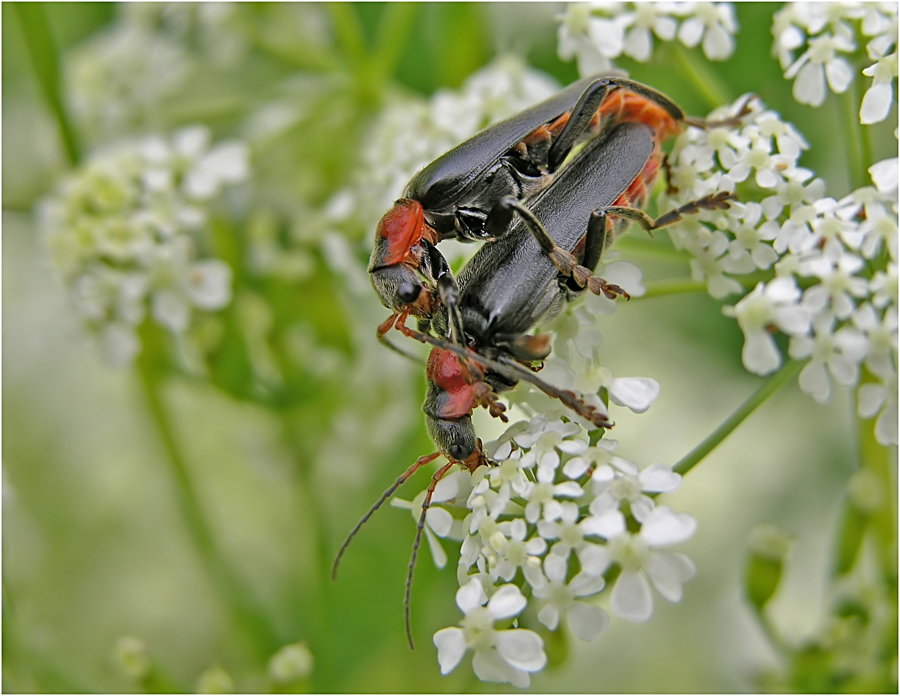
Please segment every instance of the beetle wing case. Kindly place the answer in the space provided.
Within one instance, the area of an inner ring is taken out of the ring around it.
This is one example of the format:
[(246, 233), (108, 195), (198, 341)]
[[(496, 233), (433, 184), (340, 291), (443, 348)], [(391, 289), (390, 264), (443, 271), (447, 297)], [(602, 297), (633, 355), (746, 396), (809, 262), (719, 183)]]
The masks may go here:
[[(523, 334), (564, 307), (563, 290), (557, 281), (558, 271), (521, 220), (517, 220), (508, 234), (494, 243), (483, 246), (463, 269), (458, 278), (463, 325), (478, 345), (491, 345), (498, 334)], [(529, 207), (559, 246), (573, 252), (584, 237), (592, 211), (613, 204), (642, 171), (654, 149), (654, 132), (649, 126), (639, 123), (624, 123), (595, 139), (567, 166), (560, 172), (549, 186), (533, 198)]]
[[(463, 197), (468, 187), (479, 180), (490, 167), (495, 166), (500, 157), (519, 143), (536, 129), (573, 108), (588, 85), (599, 78), (607, 76), (618, 77), (622, 74), (612, 73), (588, 77), (571, 84), (552, 97), (512, 117), (485, 129), (435, 160), (419, 172), (409, 183), (404, 196), (421, 201), (426, 210), (438, 212), (449, 206), (454, 206)], [(473, 167), (473, 162), (483, 162), (483, 167)]]

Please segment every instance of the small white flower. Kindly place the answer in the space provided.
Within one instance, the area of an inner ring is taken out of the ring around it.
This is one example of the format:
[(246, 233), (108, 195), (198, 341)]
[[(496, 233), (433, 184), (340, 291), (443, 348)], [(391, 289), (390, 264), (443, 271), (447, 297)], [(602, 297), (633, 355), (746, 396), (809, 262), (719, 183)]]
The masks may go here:
[(880, 412), (875, 428), (876, 441), (885, 446), (898, 445), (898, 416), (897, 393), (897, 380), (895, 376), (882, 384), (868, 383), (860, 386), (858, 394), (858, 414), (864, 418), (871, 418)]
[(581, 434), (581, 428), (573, 422), (565, 423), (560, 420), (546, 420), (537, 416), (530, 425), (529, 431), (516, 436), (515, 440), (520, 446), (531, 449), (523, 458), (523, 466), (531, 466), (532, 462), (538, 465), (539, 470), (547, 470), (552, 479), (552, 471), (558, 467), (560, 462), (559, 452), (571, 454), (579, 454), (587, 448), (588, 443), (581, 439), (568, 439)]
[(863, 98), (859, 114), (861, 123), (866, 125), (880, 122), (887, 118), (894, 100), (893, 83), (898, 75), (898, 59), (896, 50), (888, 55), (884, 55), (884, 51), (891, 45), (891, 40), (886, 37), (886, 41), (875, 40), (868, 45), (867, 49), (869, 57), (876, 62), (863, 70), (863, 74), (874, 79), (871, 86), (867, 89)]
[(451, 627), (436, 631), (433, 641), (438, 650), (438, 659), (443, 675), (455, 670), (469, 648), (474, 652), (473, 667), (475, 674), (483, 681), (511, 683), (520, 688), (527, 688), (530, 684), (529, 672), (539, 671), (546, 665), (547, 659), (543, 649), (543, 642), (539, 635), (527, 629), (496, 630), (493, 622), (517, 616), (528, 604), (518, 587), (511, 585), (502, 586), (488, 599), (480, 582), (473, 578), (457, 592), (456, 602), (466, 616), (460, 621), (461, 628)]
[(773, 338), (766, 329), (772, 324), (791, 335), (805, 333), (809, 328), (811, 317), (810, 308), (799, 305), (800, 293), (792, 279), (784, 278), (777, 278), (768, 284), (759, 283), (756, 288), (733, 307), (723, 307), (723, 313), (736, 318), (745, 336), (745, 341), (742, 356), (745, 367), (756, 374), (767, 374), (776, 370), (781, 365), (781, 357)]
[[(668, 546), (685, 541), (694, 535), (696, 523), (690, 515), (674, 513), (669, 507), (655, 508), (636, 535), (625, 532), (624, 519), (619, 527), (622, 531), (610, 535), (605, 546), (593, 544), (579, 555), (586, 573), (601, 576), (612, 563), (618, 564), (622, 571), (612, 590), (611, 609), (617, 616), (633, 622), (643, 622), (651, 617), (653, 604), (651, 585), (669, 602), (678, 602), (682, 598), (682, 585), (695, 575), (695, 566), (684, 554), (664, 550)], [(618, 511), (612, 511), (608, 516), (621, 515)]]
[(837, 56), (838, 52), (851, 53), (856, 47), (850, 39), (842, 35), (834, 36), (826, 34), (809, 40), (809, 48), (785, 73), (786, 80), (796, 78), (793, 88), (793, 95), (798, 102), (816, 107), (821, 106), (825, 99), (825, 79), (833, 91), (839, 94), (847, 90), (853, 78), (853, 73), (847, 61)]
[(658, 463), (641, 470), (633, 463), (620, 457), (613, 457), (611, 462), (597, 467), (592, 474), (592, 487), (596, 497), (591, 503), (589, 509), (592, 515), (600, 517), (612, 510), (618, 510), (623, 502), (628, 502), (632, 516), (639, 522), (645, 522), (655, 507), (655, 502), (644, 493), (659, 493), (675, 491), (680, 485), (682, 476), (673, 472), (671, 467)]
[(735, 44), (733, 34), (738, 30), (731, 3), (697, 2), (699, 3), (687, 3), (678, 10), (680, 14), (689, 15), (678, 30), (678, 38), (685, 46), (694, 47), (702, 40), (703, 52), (709, 60), (725, 60), (733, 53)]
[(544, 561), (544, 571), (548, 582), (534, 588), (534, 597), (546, 600), (538, 615), (538, 619), (552, 631), (556, 630), (562, 616), (566, 616), (570, 627), (575, 635), (583, 641), (594, 642), (609, 625), (609, 617), (603, 610), (594, 605), (578, 601), (577, 598), (590, 596), (598, 593), (604, 589), (605, 582), (602, 577), (581, 572), (566, 583), (567, 561), (559, 555), (551, 554)]
[(811, 358), (803, 368), (798, 378), (801, 389), (820, 402), (826, 402), (830, 396), (831, 390), (829, 374), (840, 384), (850, 386), (858, 380), (858, 366), (866, 352), (866, 341), (862, 333), (850, 326), (846, 326), (834, 333), (835, 323), (833, 316), (826, 313), (817, 318), (814, 323), (815, 335), (811, 337), (807, 336), (795, 336), (791, 338), (789, 353), (793, 359)]

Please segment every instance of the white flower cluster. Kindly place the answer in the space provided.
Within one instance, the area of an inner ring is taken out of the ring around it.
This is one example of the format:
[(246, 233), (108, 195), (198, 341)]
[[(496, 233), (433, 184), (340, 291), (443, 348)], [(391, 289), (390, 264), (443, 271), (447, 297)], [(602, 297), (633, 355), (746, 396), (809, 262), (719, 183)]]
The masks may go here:
[[(596, 604), (611, 569), (616, 577), (608, 599), (611, 612), (627, 621), (642, 622), (651, 617), (653, 606), (652, 587), (668, 601), (679, 602), (683, 585), (696, 572), (689, 558), (668, 548), (691, 537), (697, 527), (692, 517), (655, 504), (654, 495), (678, 489), (682, 478), (667, 465), (655, 464), (643, 470), (615, 453), (617, 442), (605, 438), (590, 446), (587, 430), (576, 423), (543, 415), (512, 425), (500, 439), (485, 446), (497, 466), (453, 474), (439, 484), (426, 518), (426, 535), (438, 566), (447, 562), (437, 537), (463, 538), (457, 572), (460, 585), (456, 603), (465, 615), (458, 627), (444, 628), (433, 636), (442, 673), (447, 674), (458, 666), (468, 649), (473, 651), (473, 671), (483, 681), (508, 682), (524, 689), (530, 682), (529, 674), (541, 670), (547, 664), (541, 637), (532, 630), (510, 627), (530, 602), (545, 630), (556, 631), (564, 621), (579, 639), (593, 642), (609, 625), (609, 616)], [(422, 495), (414, 503), (397, 502), (417, 516)], [(466, 515), (451, 514), (464, 504)]]
[(833, 92), (840, 94), (847, 90), (854, 78), (854, 72), (849, 60), (863, 40), (870, 63), (861, 73), (874, 79), (864, 96), (860, 110), (861, 123), (870, 124), (882, 121), (887, 118), (894, 100), (893, 84), (898, 74), (897, 49), (897, 3), (878, 3), (840, 2), (836, 3), (789, 3), (774, 15), (772, 31), (774, 37), (773, 54), (777, 56), (787, 79), (794, 79), (793, 94), (798, 102), (817, 107), (823, 104), (826, 94), (826, 83)]
[(415, 173), (430, 162), (487, 126), (521, 111), (553, 95), (559, 87), (552, 77), (528, 67), (517, 57), (505, 56), (470, 76), (458, 90), (439, 90), (427, 101), (399, 97), (388, 100), (389, 105), (375, 123), (361, 154), (361, 180), (351, 190), (359, 199), (354, 207), (366, 229), (374, 229), (375, 223), (391, 205)]
[(144, 321), (148, 306), (153, 320), (179, 336), (188, 329), (193, 309), (212, 311), (225, 307), (231, 300), (231, 269), (221, 259), (198, 258), (197, 235), (206, 226), (210, 204), (225, 185), (245, 181), (249, 172), (247, 147), (239, 142), (222, 142), (210, 148), (210, 133), (205, 127), (192, 127), (177, 132), (169, 139), (155, 136), (124, 142), (100, 152), (63, 182), (56, 194), (40, 203), (38, 223), (49, 247), (53, 262), (79, 314), (100, 334), (106, 357), (118, 366), (130, 362), (141, 348), (135, 329)]
[(580, 75), (586, 76), (608, 71), (613, 65), (612, 60), (623, 54), (640, 62), (647, 62), (653, 54), (653, 36), (662, 41), (671, 41), (677, 38), (683, 45), (693, 48), (702, 42), (702, 49), (708, 60), (725, 60), (733, 53), (735, 45), (733, 36), (738, 29), (731, 3), (692, 2), (672, 3), (668, 2), (648, 3), (595, 2), (570, 4), (564, 14), (559, 17), (558, 52), (561, 59), (567, 61), (576, 58)]
[[(797, 164), (801, 151), (807, 147), (800, 133), (754, 98), (740, 128), (689, 129), (677, 138), (671, 157), (671, 180), (678, 194), (661, 196), (660, 210), (670, 209), (711, 193), (738, 190), (740, 202), (734, 202), (728, 211), (689, 216), (668, 230), (676, 247), (690, 252), (693, 280), (706, 282), (710, 294), (717, 299), (746, 292), (735, 276), (768, 273), (771, 279), (760, 283), (725, 313), (736, 318), (745, 335), (743, 362), (747, 369), (757, 374), (769, 374), (780, 366), (782, 357), (770, 330), (775, 327), (791, 337), (789, 352), (794, 359), (808, 360), (800, 375), (801, 388), (820, 402), (829, 399), (832, 379), (847, 387), (860, 384), (862, 364), (878, 383), (864, 383), (859, 390), (859, 413), (866, 418), (881, 412), (875, 431), (879, 442), (896, 444), (897, 322), (897, 158), (879, 163), (870, 169), (875, 186), (861, 188), (840, 201), (825, 197), (825, 183)], [(721, 119), (738, 110), (745, 100), (710, 114), (710, 120)]]

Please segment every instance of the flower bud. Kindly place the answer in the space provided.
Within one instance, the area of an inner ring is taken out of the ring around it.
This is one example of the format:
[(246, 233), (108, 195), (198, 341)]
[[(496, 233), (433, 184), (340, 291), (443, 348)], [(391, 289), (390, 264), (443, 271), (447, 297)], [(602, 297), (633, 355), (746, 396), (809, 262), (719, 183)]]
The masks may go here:
[(313, 656), (306, 642), (300, 642), (283, 646), (269, 661), (268, 670), (272, 680), (279, 683), (285, 683), (309, 678), (313, 668)]
[(123, 673), (134, 680), (142, 680), (149, 675), (152, 665), (148, 646), (145, 641), (133, 636), (123, 636), (118, 639), (113, 651), (116, 664)]
[(195, 692), (199, 694), (219, 694), (234, 693), (235, 689), (233, 678), (220, 665), (215, 665), (205, 671), (199, 676), (195, 686)]
[(744, 586), (746, 596), (756, 609), (761, 611), (776, 592), (781, 578), (783, 567), (783, 560), (790, 548), (791, 537), (773, 525), (763, 524), (751, 530), (748, 540), (750, 554), (745, 567)]

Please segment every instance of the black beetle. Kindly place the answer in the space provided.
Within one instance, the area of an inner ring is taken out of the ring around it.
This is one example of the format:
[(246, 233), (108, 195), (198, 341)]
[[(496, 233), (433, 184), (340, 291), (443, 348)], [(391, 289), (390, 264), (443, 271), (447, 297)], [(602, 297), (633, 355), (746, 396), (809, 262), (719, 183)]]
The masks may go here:
[(404, 310), (426, 322), (441, 304), (436, 290), (438, 279), (450, 271), (443, 257), (434, 247), (440, 240), (455, 237), (471, 241), (496, 239), (504, 234), (512, 220), (512, 209), (499, 203), (505, 198), (525, 199), (545, 187), (576, 144), (608, 121), (640, 120), (649, 123), (666, 138), (678, 130), (685, 117), (681, 109), (662, 94), (642, 84), (617, 76), (595, 76), (573, 83), (549, 99), (479, 133), (426, 166), (408, 184), (402, 198), (379, 220), (369, 267), (370, 278), (383, 304), (395, 313), (379, 327), (379, 339), (391, 328), (398, 313)]

